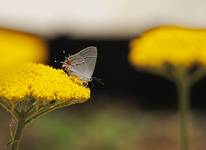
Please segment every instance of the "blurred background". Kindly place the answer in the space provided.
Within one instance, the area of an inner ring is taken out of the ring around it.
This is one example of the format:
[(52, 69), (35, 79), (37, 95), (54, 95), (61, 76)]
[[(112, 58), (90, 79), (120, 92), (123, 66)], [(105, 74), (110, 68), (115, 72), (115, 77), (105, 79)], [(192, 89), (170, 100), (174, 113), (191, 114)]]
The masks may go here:
[[(96, 0), (66, 0), (52, 1), (46, 0), (42, 1), (38, 0), (34, 1), (22, 0), (16, 1), (8, 0), (6, 1), (0, 0), (0, 47), (1, 57), (0, 62), (3, 70), (5, 64), (12, 65), (12, 62), (21, 61), (32, 60), (50, 65), (56, 68), (61, 68), (60, 61), (63, 61), (68, 54), (73, 54), (88, 46), (96, 46), (98, 49), (98, 57), (95, 71), (93, 76), (102, 79), (104, 86), (94, 81), (92, 88), (92, 96), (91, 100), (83, 104), (76, 105), (60, 110), (54, 112), (36, 121), (30, 126), (26, 130), (21, 147), (22, 150), (43, 150), (47, 149), (52, 150), (134, 150), (138, 149), (143, 150), (147, 150), (151, 149), (156, 150), (173, 150), (179, 148), (178, 135), (177, 96), (175, 86), (172, 82), (158, 76), (139, 71), (133, 68), (128, 61), (129, 44), (130, 40), (136, 37), (145, 30), (162, 25), (179, 25), (189, 27), (206, 27), (206, 1), (200, 0), (120, 0), (106, 0), (102, 1)], [(206, 121), (205, 117), (206, 101), (206, 79), (204, 79), (193, 87), (191, 94), (192, 111), (191, 116), (191, 148), (195, 150), (204, 150), (205, 146), (206, 130)], [(9, 129), (8, 125), (11, 121), (11, 119), (4, 109), (0, 108), (0, 150), (8, 149), (5, 144), (9, 141)]]

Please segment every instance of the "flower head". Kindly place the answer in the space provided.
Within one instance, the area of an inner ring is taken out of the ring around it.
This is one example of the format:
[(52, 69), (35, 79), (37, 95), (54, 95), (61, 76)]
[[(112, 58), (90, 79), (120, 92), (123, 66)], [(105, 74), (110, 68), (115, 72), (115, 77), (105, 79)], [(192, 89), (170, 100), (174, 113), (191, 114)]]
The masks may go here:
[(90, 98), (90, 92), (89, 88), (83, 86), (82, 81), (74, 77), (70, 77), (61, 70), (52, 68), (52, 67), (41, 64), (29, 63), (18, 67), (14, 67), (9, 73), (1, 73), (0, 79), (0, 97), (7, 101), (11, 103), (16, 102), (22, 101), (27, 98), (31, 97), (37, 101), (49, 102), (53, 100), (58, 101), (64, 101), (77, 100), (82, 102)]
[(0, 61), (0, 69), (4, 69), (9, 66), (12, 66), (17, 63), (21, 62), (28, 62), (32, 61), (40, 63), (45, 62), (47, 58), (47, 45), (45, 41), (40, 37), (39, 36), (23, 32), (8, 29), (2, 28), (0, 28), (0, 54), (1, 52)]
[(90, 98), (90, 92), (89, 88), (83, 86), (83, 81), (82, 81), (75, 77), (69, 77), (63, 70), (55, 69), (51, 67), (42, 64), (29, 63), (19, 66), (19, 64), (11, 69), (6, 70), (0, 72), (0, 105), (3, 107), (12, 115), (16, 122), (16, 128), (14, 134), (12, 128), (10, 132), (12, 136), (11, 146), (11, 150), (18, 149), (22, 134), (25, 127), (34, 120), (54, 110), (58, 109), (77, 103), (81, 103), (85, 101)]
[(140, 38), (134, 39), (131, 43), (131, 50), (129, 54), (129, 59), (132, 64), (136, 66), (161, 68), (168, 63), (174, 66), (189, 67), (196, 64), (206, 65), (206, 30), (185, 28), (181, 27), (173, 26), (163, 26), (158, 28), (148, 31), (142, 34)]

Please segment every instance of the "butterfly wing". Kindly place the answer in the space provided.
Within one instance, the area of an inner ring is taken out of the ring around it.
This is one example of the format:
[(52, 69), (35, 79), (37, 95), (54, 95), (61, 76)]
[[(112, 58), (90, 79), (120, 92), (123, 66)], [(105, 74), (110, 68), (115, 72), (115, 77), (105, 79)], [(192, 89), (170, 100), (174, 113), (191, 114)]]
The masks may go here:
[(93, 74), (95, 68), (97, 57), (97, 49), (98, 48), (94, 47), (90, 46), (92, 47), (88, 47), (79, 52), (79, 55), (86, 60), (85, 61), (85, 62), (88, 68), (87, 75), (91, 77)]
[(82, 50), (78, 53), (74, 55), (71, 55), (70, 57), (72, 61), (71, 67), (70, 70), (73, 74), (78, 76), (81, 79), (86, 81), (90, 81), (95, 68), (97, 56), (97, 48), (95, 47), (88, 47)]

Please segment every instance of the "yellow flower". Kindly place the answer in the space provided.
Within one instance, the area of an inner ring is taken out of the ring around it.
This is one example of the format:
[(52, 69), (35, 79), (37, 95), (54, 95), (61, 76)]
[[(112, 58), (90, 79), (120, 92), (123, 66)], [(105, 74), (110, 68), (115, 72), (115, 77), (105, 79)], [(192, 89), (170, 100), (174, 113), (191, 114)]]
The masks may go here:
[(82, 103), (90, 98), (90, 89), (84, 86), (82, 81), (76, 77), (72, 76), (69, 77), (63, 70), (53, 68), (42, 64), (30, 63), (25, 64), (25, 63), (21, 65), (19, 64), (0, 72), (0, 105), (8, 111), (16, 121), (16, 128), (14, 134), (12, 128), (10, 132), (12, 136), (11, 145), (11, 149), (15, 150), (19, 149), (19, 142), (21, 139), (24, 128), (30, 123), (34, 120), (52, 111), (77, 103)]
[(0, 54), (1, 52), (0, 59), (0, 68), (3, 69), (6, 67), (11, 66), (17, 63), (22, 62), (31, 62), (29, 61), (36, 62), (45, 62), (47, 58), (47, 45), (45, 41), (41, 38), (36, 35), (31, 34), (8, 29), (0, 28)]
[(41, 101), (45, 103), (50, 102), (54, 100), (58, 102), (64, 102), (72, 100), (75, 100), (79, 102), (83, 102), (90, 98), (90, 91), (88, 87), (83, 86), (83, 81), (71, 76), (70, 77), (61, 70), (52, 68), (52, 67), (41, 64), (28, 63), (11, 69), (8, 74), (4, 72), (0, 74), (0, 96), (5, 102), (5, 100), (9, 103), (14, 103), (19, 102), (31, 97), (37, 101)]
[(202, 29), (194, 29), (175, 26), (161, 26), (163, 27), (156, 28), (148, 31), (142, 34), (140, 38), (134, 39), (131, 43), (131, 50), (129, 54), (129, 59), (132, 64), (136, 66), (145, 67), (156, 67), (160, 68), (164, 66), (164, 64), (168, 63), (175, 66), (188, 67), (193, 66), (191, 65), (197, 64), (206, 65), (206, 30)]

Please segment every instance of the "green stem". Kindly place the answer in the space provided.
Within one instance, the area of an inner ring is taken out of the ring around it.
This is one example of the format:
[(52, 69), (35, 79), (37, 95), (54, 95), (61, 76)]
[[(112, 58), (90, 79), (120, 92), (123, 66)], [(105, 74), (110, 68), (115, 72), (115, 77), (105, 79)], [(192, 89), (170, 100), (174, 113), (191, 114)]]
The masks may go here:
[(11, 106), (5, 102), (1, 99), (0, 100), (0, 105), (7, 111), (11, 114), (13, 118), (17, 121), (19, 117), (19, 113), (15, 110), (12, 110), (12, 106)]
[(190, 96), (189, 97), (190, 87), (190, 81), (187, 72), (182, 71), (182, 72), (177, 73), (177, 84), (179, 100), (179, 104), (180, 122), (180, 144), (181, 150), (188, 150), (189, 148), (189, 141), (188, 132), (189, 114), (190, 104), (189, 100)]
[(52, 111), (58, 109), (69, 106), (73, 104), (78, 103), (78, 101), (76, 100), (72, 100), (74, 101), (65, 102), (57, 104), (51, 107), (48, 107), (46, 110), (46, 108), (42, 110), (37, 112), (38, 113), (34, 113), (32, 112), (31, 116), (30, 114), (26, 114), (28, 115), (26, 120), (25, 121), (26, 124), (28, 124), (34, 120)]
[(15, 132), (14, 139), (12, 139), (12, 142), (10, 150), (19, 150), (19, 145), (22, 137), (23, 131), (25, 127), (26, 123), (25, 125), (25, 119), (22, 118), (18, 120), (16, 130)]

